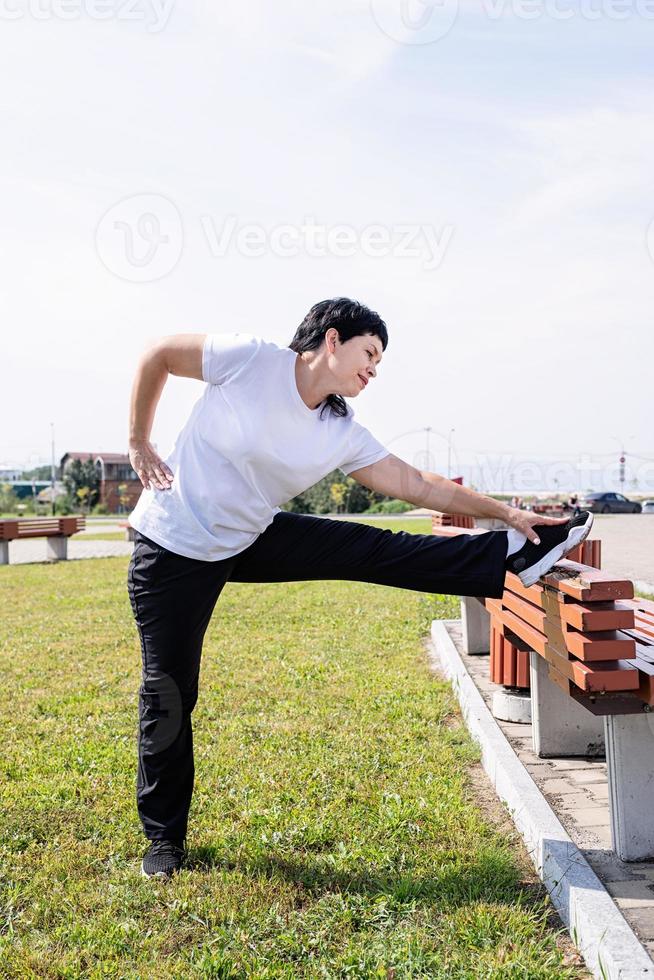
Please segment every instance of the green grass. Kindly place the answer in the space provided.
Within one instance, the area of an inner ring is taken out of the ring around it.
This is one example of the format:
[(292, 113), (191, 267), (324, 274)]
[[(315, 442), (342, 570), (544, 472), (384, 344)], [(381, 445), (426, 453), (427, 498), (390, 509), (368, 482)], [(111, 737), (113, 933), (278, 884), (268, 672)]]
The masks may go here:
[[(422, 518), (390, 520), (386, 518), (377, 518), (373, 515), (363, 515), (355, 519), (382, 528), (389, 528), (394, 531), (405, 530), (421, 534), (431, 533), (431, 520)], [(110, 531), (91, 533), (80, 532), (70, 537), (72, 541), (126, 541), (124, 529), (119, 531)]]
[(75, 541), (126, 541), (124, 528), (123, 530), (111, 532), (112, 531), (103, 532), (99, 532), (91, 534), (82, 532), (72, 535), (70, 540)]
[(379, 517), (375, 515), (361, 515), (354, 518), (360, 521), (378, 527), (385, 528), (389, 528), (394, 531), (398, 531), (403, 530), (423, 534), (432, 534), (432, 525), (431, 518), (425, 517), (405, 518), (399, 517), (395, 519), (383, 516)]
[[(427, 518), (389, 520), (388, 518), (377, 518), (373, 515), (363, 515), (354, 519), (382, 528), (389, 528), (394, 531), (404, 530), (424, 534), (431, 533), (431, 520)], [(81, 532), (72, 536), (71, 540), (97, 541), (126, 540), (124, 530), (99, 532), (91, 534)]]
[(2, 606), (0, 717), (4, 744), (0, 764), (0, 976), (10, 978), (293, 978), (297, 977), (456, 978), (562, 978), (586, 976), (576, 960), (512, 826), (497, 801), (482, 806), (475, 783), (479, 753), (463, 725), (450, 687), (430, 673), (422, 643), (433, 617), (458, 615), (455, 599), (359, 583), (227, 584), (206, 637), (199, 700), (195, 713), (196, 786), (188, 842), (191, 867), (169, 882), (149, 882), (138, 873), (144, 842), (134, 803), (136, 714), (141, 655), (125, 588), (127, 558), (0, 567)]

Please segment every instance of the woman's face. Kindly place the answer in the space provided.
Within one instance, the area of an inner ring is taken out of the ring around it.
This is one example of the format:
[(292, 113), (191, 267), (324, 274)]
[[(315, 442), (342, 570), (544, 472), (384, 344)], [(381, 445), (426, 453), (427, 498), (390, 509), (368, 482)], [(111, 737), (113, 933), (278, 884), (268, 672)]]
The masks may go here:
[(376, 377), (376, 369), (382, 357), (382, 343), (378, 336), (370, 334), (355, 336), (345, 342), (341, 343), (335, 330), (335, 336), (326, 338), (329, 350), (334, 350), (329, 359), (329, 364), (335, 383), (334, 393), (349, 397), (355, 397), (365, 388), (371, 379)]

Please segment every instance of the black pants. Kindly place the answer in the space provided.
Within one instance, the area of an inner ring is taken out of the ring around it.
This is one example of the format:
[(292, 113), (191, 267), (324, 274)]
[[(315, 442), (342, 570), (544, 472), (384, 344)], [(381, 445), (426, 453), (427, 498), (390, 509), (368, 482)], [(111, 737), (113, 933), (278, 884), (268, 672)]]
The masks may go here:
[(281, 511), (252, 545), (234, 557), (214, 562), (190, 559), (171, 552), (137, 532), (128, 572), (128, 591), (141, 642), (143, 674), (139, 697), (137, 808), (147, 839), (185, 839), (194, 780), (191, 714), (197, 700), (202, 644), (215, 604), (226, 582), (269, 582), (334, 579), (361, 581), (432, 593), (500, 597), (503, 590), (507, 536), (503, 531), (449, 538), (391, 531), (356, 522), (299, 515)]

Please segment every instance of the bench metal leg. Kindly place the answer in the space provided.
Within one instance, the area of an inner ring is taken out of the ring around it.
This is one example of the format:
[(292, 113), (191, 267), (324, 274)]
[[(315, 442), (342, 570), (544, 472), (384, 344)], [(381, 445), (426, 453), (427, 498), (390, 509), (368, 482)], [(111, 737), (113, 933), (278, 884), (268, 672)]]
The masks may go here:
[(9, 541), (0, 541), (0, 565), (5, 564), (9, 564)]
[(543, 758), (604, 755), (604, 729), (603, 718), (595, 716), (567, 695), (549, 678), (547, 662), (536, 652), (530, 651), (530, 675), (532, 710), (532, 736), (534, 753)]
[(622, 861), (651, 860), (654, 856), (654, 776), (652, 772), (652, 761), (654, 757), (654, 718), (652, 713), (605, 716), (605, 723), (610, 814), (613, 848)]
[(483, 604), (473, 597), (461, 597), (462, 640), (464, 651), (469, 654), (487, 654), (490, 650), (490, 615)]
[(63, 536), (61, 537), (46, 537), (46, 557), (49, 559), (66, 560), (67, 556), (68, 536)]

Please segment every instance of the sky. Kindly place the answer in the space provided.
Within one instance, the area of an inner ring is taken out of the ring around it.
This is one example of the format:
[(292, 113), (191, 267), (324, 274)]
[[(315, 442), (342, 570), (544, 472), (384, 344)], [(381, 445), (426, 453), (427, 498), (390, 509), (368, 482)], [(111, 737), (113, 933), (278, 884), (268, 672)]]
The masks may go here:
[[(286, 346), (311, 304), (331, 296), (351, 296), (380, 312), (390, 339), (375, 381), (351, 403), (358, 420), (397, 455), (422, 468), (470, 479), (482, 490), (509, 484), (654, 490), (654, 453), (649, 375), (654, 353), (654, 61), (654, 0), (368, 0), (225, 4), (172, 0), (0, 0), (0, 63), (5, 76), (0, 95), (3, 142), (0, 243), (4, 370), (0, 387), (0, 468), (49, 463), (53, 430), (56, 452), (127, 450), (129, 396), (138, 357), (156, 337), (168, 334), (245, 331)], [(170, 377), (157, 410), (152, 439), (165, 457), (204, 386), (198, 381)], [(618, 486), (618, 457), (626, 449), (625, 483)]]

